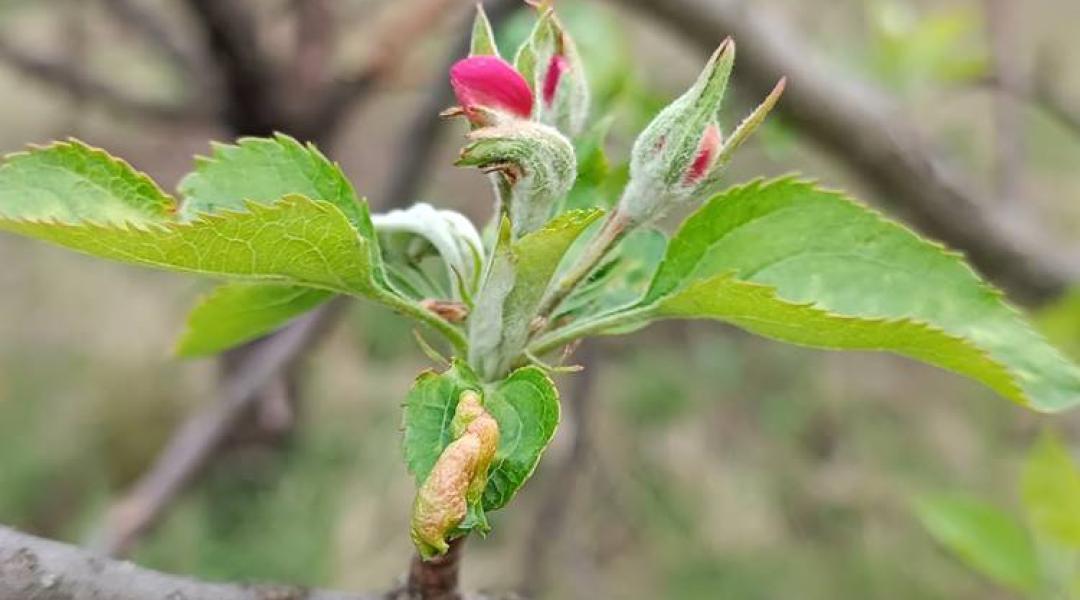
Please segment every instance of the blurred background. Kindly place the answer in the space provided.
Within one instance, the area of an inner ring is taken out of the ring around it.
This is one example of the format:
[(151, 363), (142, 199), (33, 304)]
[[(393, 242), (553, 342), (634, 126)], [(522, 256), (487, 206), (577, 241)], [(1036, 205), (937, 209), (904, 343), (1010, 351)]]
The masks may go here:
[[(959, 377), (892, 356), (810, 351), (762, 340), (713, 323), (658, 325), (629, 337), (591, 343), (578, 352), (588, 372), (561, 377), (565, 421), (537, 473), (510, 508), (495, 515), (492, 536), (469, 542), (464, 574), (466, 589), (523, 590), (540, 598), (984, 599), (1013, 597), (936, 545), (911, 507), (926, 492), (962, 491), (1008, 508), (1018, 506), (1019, 467), (1032, 441), (1051, 419), (1030, 413)], [(696, 76), (707, 55), (727, 35), (735, 36), (740, 56), (725, 124), (730, 128), (782, 73), (792, 77), (779, 112), (735, 158), (729, 182), (798, 171), (845, 190), (972, 256), (979, 269), (1031, 312), (1062, 347), (1080, 355), (1080, 296), (1069, 292), (1070, 274), (1079, 273), (1080, 189), (1080, 4), (1066, 0), (610, 0), (556, 1), (586, 58), (598, 117), (611, 115), (610, 169), (618, 171), (637, 132)], [(0, 152), (74, 136), (125, 158), (170, 190), (212, 141), (282, 131), (316, 142), (339, 163), (376, 210), (420, 200), (455, 208), (483, 223), (493, 202), (484, 177), (452, 166), (464, 129), (433, 117), (449, 104), (446, 67), (459, 54), (473, 4), (456, 0), (0, 0)], [(142, 565), (214, 579), (271, 580), (358, 590), (387, 589), (403, 573), (412, 550), (406, 531), (414, 487), (400, 457), (400, 404), (418, 370), (431, 366), (417, 349), (409, 324), (377, 308), (354, 304), (332, 317), (317, 343), (276, 381), (207, 462), (121, 550)], [(0, 522), (46, 537), (92, 544), (179, 427), (220, 400), (220, 383), (244, 358), (184, 362), (170, 356), (188, 309), (210, 282), (115, 265), (4, 234), (0, 243)], [(507, 52), (527, 33), (533, 12), (514, 0), (488, 3)], [(1076, 415), (1052, 418), (1063, 438), (1080, 431)]]

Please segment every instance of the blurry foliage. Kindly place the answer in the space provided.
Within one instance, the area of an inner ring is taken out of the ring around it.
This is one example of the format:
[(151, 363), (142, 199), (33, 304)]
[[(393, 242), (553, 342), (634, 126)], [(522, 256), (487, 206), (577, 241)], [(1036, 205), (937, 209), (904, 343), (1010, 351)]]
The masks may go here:
[(916, 503), (916, 511), (930, 534), (973, 568), (998, 584), (1029, 598), (1080, 598), (1080, 470), (1061, 441), (1052, 433), (1044, 433), (1029, 453), (1023, 472), (1021, 495), (1025, 518), (1021, 519), (989, 502), (973, 497), (941, 494), (922, 497)]
[[(234, 479), (239, 470), (216, 465), (205, 483), (178, 506), (158, 532), (142, 545), (135, 558), (141, 563), (174, 571), (198, 573), (209, 578), (225, 580), (265, 580), (294, 582), (301, 585), (323, 584), (334, 575), (335, 529), (340, 517), (344, 488), (339, 484), (358, 463), (361, 453), (348, 425), (329, 423), (308, 427), (275, 467), (272, 483)], [(258, 469), (247, 468), (248, 476), (257, 478)]]
[(871, 46), (866, 56), (866, 68), (876, 78), (896, 91), (913, 92), (928, 84), (950, 83), (971, 81), (987, 71), (987, 57), (982, 38), (982, 19), (977, 6), (956, 6), (921, 12), (918, 7), (904, 0), (870, 0), (867, 5), (867, 18), (871, 36)]

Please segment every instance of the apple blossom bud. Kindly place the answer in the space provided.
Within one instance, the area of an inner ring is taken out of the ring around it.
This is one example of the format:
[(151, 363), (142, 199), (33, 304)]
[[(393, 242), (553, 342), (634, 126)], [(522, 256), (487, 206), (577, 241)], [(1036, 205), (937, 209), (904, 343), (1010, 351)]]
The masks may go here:
[(536, 122), (516, 120), (497, 126), (478, 129), (469, 134), (469, 143), (463, 150), (456, 164), (460, 166), (473, 166), (499, 174), (501, 212), (509, 217), (512, 227), (512, 238), (516, 239), (540, 228), (548, 221), (555, 206), (569, 191), (576, 179), (577, 171), (576, 158), (572, 144), (554, 128)]
[(697, 184), (707, 176), (719, 155), (722, 139), (722, 135), (717, 124), (711, 123), (707, 127), (702, 137), (695, 157), (685, 175), (684, 182), (689, 185)]
[(590, 104), (589, 89), (583, 64), (575, 43), (551, 9), (547, 8), (543, 12), (529, 37), (519, 49), (515, 57), (515, 65), (532, 86), (536, 96), (533, 116), (537, 121), (555, 127), (570, 136), (577, 136), (584, 129)]
[(529, 119), (532, 113), (534, 101), (532, 91), (525, 78), (506, 61), (496, 56), (478, 55), (457, 61), (450, 70), (450, 81), (461, 110), (474, 126), (494, 125), (506, 119)]
[(695, 83), (686, 93), (664, 109), (642, 133), (637, 140), (632, 151), (630, 181), (617, 208), (632, 226), (656, 220), (673, 207), (685, 202), (699, 199), (717, 189), (722, 171), (733, 152), (763, 120), (778, 100), (784, 85), (783, 79), (764, 102), (725, 139), (717, 122), (718, 115), (732, 69), (735, 55), (735, 43), (728, 38), (716, 51)]

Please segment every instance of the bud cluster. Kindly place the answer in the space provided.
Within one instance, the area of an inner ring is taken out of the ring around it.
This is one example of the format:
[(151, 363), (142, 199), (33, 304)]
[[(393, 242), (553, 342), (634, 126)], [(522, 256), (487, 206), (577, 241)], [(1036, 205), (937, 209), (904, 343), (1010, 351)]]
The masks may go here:
[[(474, 282), (458, 291), (472, 302), (428, 302), (429, 309), (466, 328), (468, 364), (485, 384), (501, 381), (514, 366), (541, 360), (528, 353), (529, 339), (551, 326), (560, 304), (591, 275), (630, 230), (654, 222), (674, 206), (700, 200), (717, 190), (725, 164), (776, 104), (785, 84), (783, 80), (747, 118), (725, 135), (718, 115), (734, 64), (735, 44), (729, 39), (721, 44), (691, 88), (661, 112), (636, 140), (631, 155), (629, 180), (618, 203), (599, 228), (576, 230), (562, 251), (550, 251), (543, 245), (570, 232), (556, 224), (545, 229), (577, 180), (577, 160), (571, 140), (586, 130), (590, 99), (584, 67), (576, 45), (547, 1), (537, 6), (540, 13), (534, 29), (514, 55), (513, 65), (501, 57), (492, 28), (481, 8), (474, 23), (470, 56), (452, 65), (449, 80), (459, 104), (443, 114), (464, 117), (471, 128), (457, 165), (477, 167), (492, 177), (498, 198), (493, 240), (481, 248), (477, 232), (458, 215), (423, 205), (374, 218), (379, 231), (410, 232), (433, 244), (462, 281)], [(411, 536), (425, 559), (448, 550), (448, 540), (475, 529), (488, 530), (481, 499), (499, 440), (499, 424), (484, 408), (481, 394), (469, 391), (460, 396), (449, 430), (452, 437), (419, 489), (414, 508)], [(580, 245), (571, 246), (583, 230), (589, 232)], [(543, 261), (549, 262), (550, 272), (543, 271)]]
[(693, 86), (660, 113), (638, 138), (632, 150), (630, 181), (617, 209), (630, 223), (637, 225), (654, 221), (675, 206), (693, 200), (700, 200), (717, 190), (724, 166), (737, 148), (763, 120), (778, 100), (786, 82), (782, 79), (770, 95), (725, 140), (718, 119), (735, 58), (735, 43), (729, 38), (718, 48)]
[(573, 41), (550, 9), (545, 8), (532, 33), (517, 52), (514, 65), (501, 58), (490, 24), (481, 8), (474, 24), (470, 56), (453, 65), (449, 77), (459, 105), (445, 113), (451, 116), (463, 115), (474, 129), (457, 165), (478, 167), (494, 175), (501, 213), (510, 219), (514, 239), (540, 228), (551, 216), (555, 206), (569, 192), (578, 174), (573, 146), (567, 137), (579, 134), (587, 117), (589, 100), (583, 65)]

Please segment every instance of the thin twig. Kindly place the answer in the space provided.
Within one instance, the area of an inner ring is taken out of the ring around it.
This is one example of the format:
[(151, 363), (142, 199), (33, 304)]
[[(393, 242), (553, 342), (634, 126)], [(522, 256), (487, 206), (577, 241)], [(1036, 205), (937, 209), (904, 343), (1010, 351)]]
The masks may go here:
[(267, 136), (282, 128), (283, 124), (278, 117), (281, 113), (280, 96), (275, 69), (260, 41), (254, 16), (246, 4), (237, 0), (186, 0), (186, 4), (203, 31), (210, 56), (217, 68), (224, 94), (224, 121), (236, 135)]
[(179, 122), (206, 121), (207, 115), (199, 105), (183, 105), (142, 98), (110, 85), (65, 62), (36, 56), (14, 45), (4, 38), (0, 38), (0, 61), (27, 77), (62, 89), (74, 96), (89, 99), (117, 116), (175, 123)]
[(0, 600), (147, 600), (151, 599), (182, 600), (376, 600), (384, 597), (380, 594), (356, 594), (341, 592), (314, 590), (295, 586), (210, 583), (140, 568), (127, 561), (110, 560), (65, 544), (28, 535), (0, 525)]
[[(396, 154), (402, 159), (422, 165), (429, 165), (445, 129), (439, 113), (453, 103), (453, 94), (449, 84), (448, 75), (451, 65), (469, 52), (469, 37), (464, 35), (450, 53), (447, 62), (436, 73), (432, 82), (425, 88), (432, 91), (417, 111)], [(392, 173), (385, 187), (383, 209), (402, 207), (416, 200), (423, 178), (417, 178), (411, 170), (400, 168)], [(484, 4), (485, 11), (494, 26), (504, 22), (519, 9), (522, 3), (517, 0), (492, 0)]]
[(137, 539), (157, 521), (189, 482), (201, 471), (246, 412), (250, 410), (268, 382), (303, 357), (307, 350), (319, 341), (346, 303), (340, 298), (307, 315), (272, 336), (248, 356), (243, 366), (224, 382), (221, 401), (210, 403), (186, 423), (170, 441), (151, 467), (122, 499), (111, 507), (100, 530), (91, 538), (90, 547), (101, 554), (116, 556), (126, 554)]
[(104, 6), (119, 21), (125, 24), (148, 43), (157, 48), (161, 55), (175, 66), (178, 71), (190, 79), (196, 81), (203, 78), (202, 71), (202, 60), (174, 35), (177, 28), (168, 26), (159, 16), (133, 0), (103, 0)]
[(1020, 5), (1012, 0), (984, 0), (989, 42), (992, 52), (993, 69), (1002, 84), (993, 94), (993, 109), (995, 141), (995, 173), (997, 188), (998, 202), (1007, 208), (1017, 207), (1023, 195), (1025, 170), (1024, 125), (1024, 114), (1020, 99), (1006, 90), (1022, 88), (1026, 79), (1023, 71), (1022, 56), (1018, 49), (1020, 20), (1024, 13)]
[(384, 28), (375, 33), (371, 54), (363, 64), (352, 73), (338, 77), (336, 81), (318, 102), (314, 103), (308, 127), (314, 130), (333, 131), (358, 99), (370, 93), (377, 83), (393, 75), (402, 64), (410, 49), (418, 46), (424, 35), (439, 23), (448, 11), (456, 6), (472, 6), (471, 2), (460, 0), (416, 0), (411, 6)]

